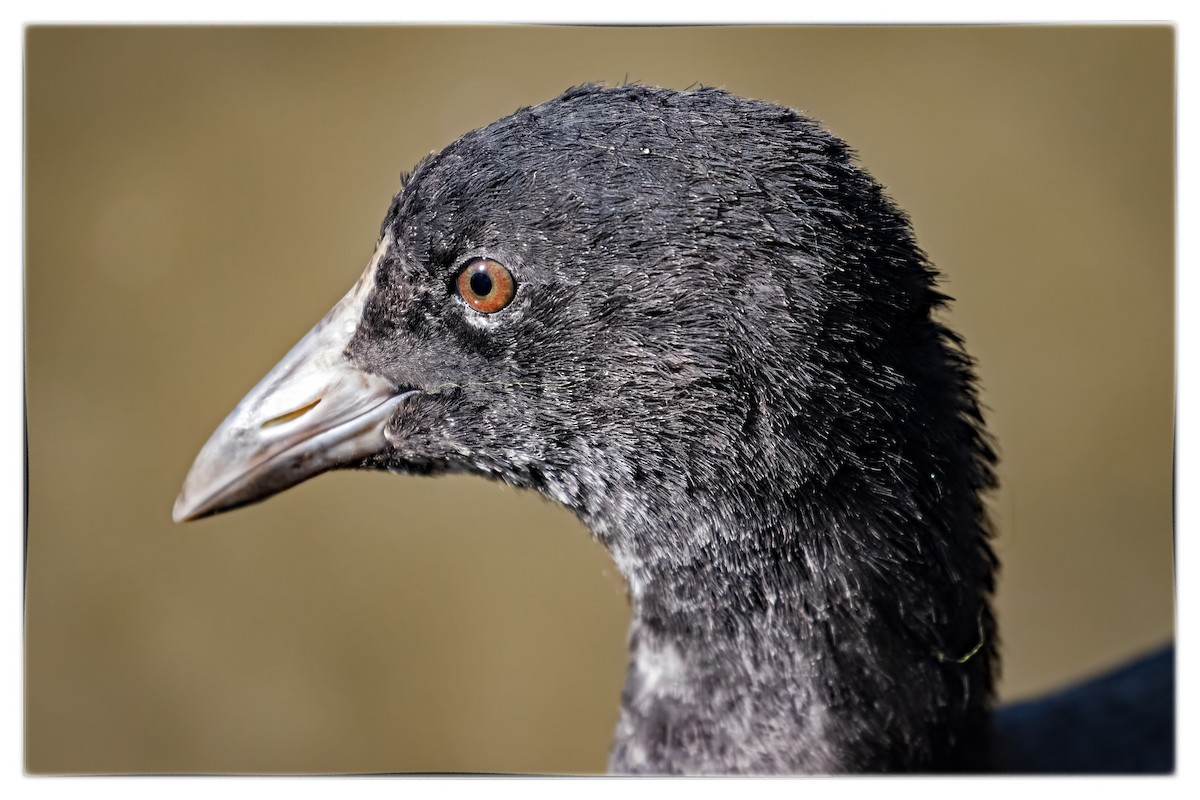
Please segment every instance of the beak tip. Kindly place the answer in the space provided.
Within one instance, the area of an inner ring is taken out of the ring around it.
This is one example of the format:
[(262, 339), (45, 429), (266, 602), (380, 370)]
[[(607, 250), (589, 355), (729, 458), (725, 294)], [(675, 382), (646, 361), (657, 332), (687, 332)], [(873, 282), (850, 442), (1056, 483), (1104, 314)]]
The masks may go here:
[(172, 512), (172, 518), (175, 523), (181, 523), (194, 519), (196, 509), (190, 507), (191, 504), (187, 501), (186, 491), (181, 491), (176, 500)]

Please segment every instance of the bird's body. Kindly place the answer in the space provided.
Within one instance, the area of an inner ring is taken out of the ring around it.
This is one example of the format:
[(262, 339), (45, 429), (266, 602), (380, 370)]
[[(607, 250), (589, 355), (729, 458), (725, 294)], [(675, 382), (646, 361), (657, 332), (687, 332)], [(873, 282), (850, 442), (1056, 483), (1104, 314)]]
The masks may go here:
[(732, 773), (982, 769), (986, 764), (997, 635), (989, 605), (995, 568), (981, 494), (993, 485), (992, 455), (976, 401), (971, 363), (956, 337), (932, 315), (945, 300), (906, 220), (838, 140), (795, 111), (709, 89), (684, 92), (629, 85), (615, 89), (584, 87), (468, 134), (419, 165), (386, 214), (375, 258), (354, 291), (242, 402), (201, 453), (176, 507), (177, 518), (195, 517), (254, 501), (326, 469), (351, 466), (407, 472), (469, 471), (540, 492), (575, 512), (607, 548), (628, 582), (633, 613), (629, 667), (610, 767), (620, 773)]

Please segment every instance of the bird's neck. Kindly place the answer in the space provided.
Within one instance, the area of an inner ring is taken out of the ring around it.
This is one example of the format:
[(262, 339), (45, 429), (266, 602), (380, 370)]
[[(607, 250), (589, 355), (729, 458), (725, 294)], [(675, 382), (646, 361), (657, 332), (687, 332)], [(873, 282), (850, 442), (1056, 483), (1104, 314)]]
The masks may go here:
[[(696, 515), (673, 523), (642, 513), (648, 528), (622, 540), (640, 544), (611, 548), (629, 582), (634, 614), (630, 637), (631, 657), (609, 769), (623, 773), (807, 773), (953, 769), (972, 766), (974, 755), (963, 750), (963, 741), (981, 742), (991, 684), (989, 647), (977, 652), (985, 627), (990, 634), (991, 618), (980, 590), (971, 586), (964, 592), (945, 589), (946, 577), (933, 563), (914, 570), (888, 543), (898, 532), (878, 530), (871, 552), (854, 552), (849, 531), (871, 521), (826, 519), (818, 526), (804, 526), (802, 511), (782, 520), (776, 508), (735, 521), (727, 512), (693, 506)], [(664, 539), (671, 524), (688, 526)]]

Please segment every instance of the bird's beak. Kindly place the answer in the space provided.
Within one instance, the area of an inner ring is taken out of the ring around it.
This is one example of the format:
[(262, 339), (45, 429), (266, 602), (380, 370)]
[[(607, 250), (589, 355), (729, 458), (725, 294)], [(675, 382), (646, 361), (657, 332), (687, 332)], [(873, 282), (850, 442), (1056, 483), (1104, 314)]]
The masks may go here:
[(401, 392), (388, 381), (357, 368), (346, 355), (346, 348), (358, 325), (379, 264), (391, 241), (385, 236), (363, 275), (348, 294), (241, 400), (200, 451), (185, 480), (172, 512), (176, 522), (194, 519), (264, 499), (317, 474), (360, 460), (387, 447), (383, 429), (396, 408), (412, 392)]

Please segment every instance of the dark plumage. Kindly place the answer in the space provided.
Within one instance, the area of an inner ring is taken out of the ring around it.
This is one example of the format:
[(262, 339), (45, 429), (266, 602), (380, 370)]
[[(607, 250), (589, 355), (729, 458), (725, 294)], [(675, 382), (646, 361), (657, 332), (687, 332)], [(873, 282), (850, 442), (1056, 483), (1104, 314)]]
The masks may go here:
[[(858, 166), (846, 145), (795, 111), (709, 89), (686, 92), (631, 86), (605, 90), (589, 85), (470, 133), (419, 164), (385, 216), (379, 249), (361, 283), (238, 407), (201, 453), (176, 507), (177, 518), (200, 516), (259, 499), (327, 468), (351, 466), (406, 472), (468, 471), (539, 491), (574, 511), (610, 551), (628, 583), (633, 611), (631, 660), (610, 767), (617, 772), (816, 772), (983, 769), (986, 765), (997, 636), (989, 604), (995, 568), (981, 494), (993, 485), (993, 454), (981, 422), (971, 365), (957, 337), (932, 316), (945, 300), (904, 216)], [(475, 311), (462, 293), (492, 289), (491, 278), (457, 278), (478, 257), (503, 264), (516, 282), (512, 301), (494, 313)]]
[(1174, 768), (1174, 647), (1167, 648), (1048, 697), (1003, 708), (996, 713), (994, 744), (990, 759), (990, 768), (1002, 772), (1057, 774), (1096, 774), (1171, 773)]

